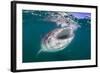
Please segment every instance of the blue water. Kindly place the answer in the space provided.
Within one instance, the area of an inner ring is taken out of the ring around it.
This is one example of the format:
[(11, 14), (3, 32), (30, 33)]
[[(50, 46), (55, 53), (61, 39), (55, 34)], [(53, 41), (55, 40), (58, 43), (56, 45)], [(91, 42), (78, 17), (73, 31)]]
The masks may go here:
[[(22, 54), (23, 59), (21, 60), (25, 63), (32, 62), (36, 62), (53, 61), (62, 61), (67, 60), (65, 61), (70, 60), (84, 60), (91, 59), (91, 35), (90, 37), (91, 29), (91, 25), (88, 19), (80, 19), (76, 20), (81, 27), (81, 28), (78, 29), (75, 33), (75, 37), (72, 41), (70, 45), (63, 50), (62, 51), (50, 53), (46, 52), (41, 52), (38, 56), (37, 53), (41, 48), (41, 39), (49, 32), (55, 29), (56, 27), (57, 29), (56, 23), (48, 21), (44, 21), (40, 19), (42, 19), (45, 17), (41, 17), (32, 15), (32, 10), (23, 10), (23, 14), (22, 14), (23, 16), (22, 21), (23, 19), (22, 28), (22, 34), (23, 32), (22, 40), (23, 46), (22, 44), (23, 48), (22, 47), (23, 51), (22, 52), (23, 56)], [(41, 14), (45, 11), (41, 11), (40, 14)], [(39, 13), (38, 10), (37, 13)], [(24, 12), (27, 11), (29, 12)], [(84, 14), (85, 16), (85, 13)]]

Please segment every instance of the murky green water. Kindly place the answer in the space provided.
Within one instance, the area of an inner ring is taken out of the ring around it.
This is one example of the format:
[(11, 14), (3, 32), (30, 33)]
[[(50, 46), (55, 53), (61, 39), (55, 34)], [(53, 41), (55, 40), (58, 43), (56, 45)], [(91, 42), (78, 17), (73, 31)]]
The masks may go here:
[[(89, 22), (88, 23), (88, 19), (80, 19), (76, 21), (81, 25), (81, 28), (78, 29), (75, 33), (75, 37), (72, 41), (70, 45), (63, 50), (62, 51), (50, 53), (46, 52), (41, 52), (38, 56), (37, 53), (41, 48), (41, 39), (49, 32), (56, 28), (57, 28), (56, 24), (52, 22), (48, 21), (44, 21), (38, 16), (36, 16), (32, 15), (32, 11), (27, 10), (28, 11), (30, 12), (25, 12), (26, 10), (23, 10), (23, 16), (22, 20), (23, 18), (22, 31), (23, 35), (22, 39), (23, 45), (23, 49), (22, 53), (23, 61), (24, 63), (33, 62), (37, 62), (52, 61), (62, 61), (67, 60), (65, 61), (70, 60), (83, 60), (90, 59), (91, 57), (91, 46), (90, 42), (91, 42), (90, 38), (91, 32), (90, 28), (91, 26)], [(42, 11), (43, 12), (39, 14), (41, 14), (44, 12)], [(85, 13), (82, 14), (85, 15)]]

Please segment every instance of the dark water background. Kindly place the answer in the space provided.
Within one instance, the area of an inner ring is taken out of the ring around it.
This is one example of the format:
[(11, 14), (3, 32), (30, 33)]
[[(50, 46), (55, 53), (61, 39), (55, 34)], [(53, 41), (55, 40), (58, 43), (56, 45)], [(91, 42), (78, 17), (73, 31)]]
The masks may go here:
[(79, 28), (75, 33), (75, 37), (72, 41), (70, 45), (63, 50), (58, 52), (51, 53), (45, 52), (41, 52), (38, 56), (37, 53), (41, 48), (40, 45), (41, 47), (41, 39), (49, 32), (58, 27), (56, 25), (54, 22), (39, 20), (41, 19), (37, 16), (34, 16), (30, 13), (32, 12), (26, 13), (25, 13), (23, 9), (23, 23), (22, 32), (23, 38), (22, 36), (23, 48), (22, 54), (23, 60), (21, 60), (25, 63), (32, 62), (37, 62), (52, 61), (62, 61), (67, 60), (65, 61), (70, 60), (86, 60), (91, 58), (91, 46), (90, 42), (91, 42), (90, 38), (91, 32), (90, 28), (91, 26), (89, 22), (88, 23), (89, 19), (79, 19), (75, 21), (77, 21), (80, 26), (81, 24), (81, 28)]

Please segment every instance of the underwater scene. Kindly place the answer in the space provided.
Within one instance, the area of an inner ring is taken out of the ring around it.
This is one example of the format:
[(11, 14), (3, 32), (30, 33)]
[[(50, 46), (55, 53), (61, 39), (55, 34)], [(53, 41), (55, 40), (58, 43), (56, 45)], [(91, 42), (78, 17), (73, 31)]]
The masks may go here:
[(67, 61), (82, 60), (86, 60), (91, 59), (91, 13), (78, 12), (74, 12), (58, 11), (49, 11), (31, 10), (22, 10), (22, 59), (23, 63), (38, 62), (42, 62), (59, 61)]

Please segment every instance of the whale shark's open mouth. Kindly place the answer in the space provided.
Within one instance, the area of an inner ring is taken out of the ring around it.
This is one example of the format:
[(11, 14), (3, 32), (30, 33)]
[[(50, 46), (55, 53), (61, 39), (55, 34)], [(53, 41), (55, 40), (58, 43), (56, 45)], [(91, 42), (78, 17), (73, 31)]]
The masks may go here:
[(61, 32), (57, 35), (57, 39), (61, 39), (61, 40), (70, 38), (72, 35), (70, 33), (70, 29), (63, 29), (65, 30), (61, 30), (63, 31)]

